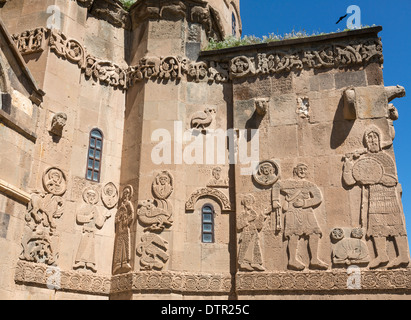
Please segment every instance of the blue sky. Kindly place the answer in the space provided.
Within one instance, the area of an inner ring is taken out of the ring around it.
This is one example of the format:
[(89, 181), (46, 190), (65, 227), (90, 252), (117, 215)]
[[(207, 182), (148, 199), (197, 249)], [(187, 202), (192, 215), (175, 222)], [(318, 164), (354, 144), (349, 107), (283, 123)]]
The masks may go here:
[(411, 51), (411, 20), (409, 16), (411, 12), (411, 0), (395, 0), (387, 1), (375, 0), (349, 1), (341, 0), (337, 1), (325, 0), (304, 1), (300, 0), (240, 0), (241, 12), (243, 27), (243, 35), (254, 35), (260, 37), (271, 33), (284, 34), (296, 30), (305, 30), (309, 33), (318, 32), (334, 32), (338, 29), (342, 30), (346, 29), (346, 20), (336, 25), (337, 20), (346, 13), (348, 6), (357, 4), (361, 9), (362, 25), (382, 25), (383, 31), (379, 34), (382, 38), (385, 62), (384, 63), (384, 80), (386, 86), (403, 85), (407, 91), (407, 96), (393, 101), (399, 112), (400, 119), (395, 122), (396, 134), (394, 145), (399, 179), (403, 189), (403, 203), (408, 232), (411, 236), (411, 171), (407, 162), (411, 160), (410, 142), (411, 116), (411, 65), (410, 61)]

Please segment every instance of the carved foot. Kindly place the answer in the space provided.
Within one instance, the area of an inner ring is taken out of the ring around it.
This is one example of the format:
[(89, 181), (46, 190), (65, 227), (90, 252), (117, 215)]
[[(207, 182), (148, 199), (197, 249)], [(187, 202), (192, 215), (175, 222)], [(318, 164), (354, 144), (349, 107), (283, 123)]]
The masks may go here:
[(410, 262), (408, 257), (402, 257), (400, 256), (396, 258), (387, 265), (387, 268), (390, 269), (398, 268), (402, 267), (406, 267), (408, 266)]
[(76, 269), (74, 270), (81, 268), (85, 268), (86, 266), (85, 262), (78, 262), (73, 265), (73, 269)]
[(310, 267), (311, 269), (320, 270), (327, 270), (329, 267), (329, 265), (320, 260), (315, 260), (310, 263)]
[(259, 271), (263, 271), (267, 270), (261, 265), (257, 264), (251, 264), (251, 266), (254, 270)]
[(254, 268), (248, 263), (241, 263), (240, 266), (240, 270), (245, 271), (254, 271)]
[(294, 261), (290, 261), (288, 265), (288, 268), (292, 270), (299, 271), (303, 271), (305, 269), (305, 265), (300, 262), (297, 260), (292, 260)]
[(94, 263), (87, 263), (86, 266), (88, 269), (95, 273), (97, 272), (97, 268), (96, 270), (95, 265)]
[(370, 262), (369, 267), (371, 269), (375, 269), (381, 266), (382, 265), (387, 264), (389, 261), (389, 259), (387, 255), (383, 255), (385, 256), (379, 256), (375, 259)]

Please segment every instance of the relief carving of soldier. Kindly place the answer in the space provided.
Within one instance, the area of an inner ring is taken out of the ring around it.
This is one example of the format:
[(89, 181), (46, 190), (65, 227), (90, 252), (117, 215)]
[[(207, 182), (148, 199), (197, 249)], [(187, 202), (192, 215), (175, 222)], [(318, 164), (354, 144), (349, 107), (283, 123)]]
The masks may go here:
[[(282, 209), (285, 214), (285, 226), (284, 235), (288, 240), (289, 260), (288, 267), (294, 270), (301, 271), (305, 269), (305, 265), (297, 258), (297, 249), (299, 239), (305, 236), (308, 237), (308, 244), (311, 255), (310, 268), (314, 269), (323, 270), (328, 269), (328, 265), (319, 259), (318, 255), (319, 245), (319, 241), (322, 235), (315, 213), (314, 208), (318, 207), (323, 201), (322, 193), (315, 184), (306, 180), (308, 168), (305, 164), (298, 164), (294, 171), (294, 179), (278, 182), (273, 186), (272, 193), (273, 209), (276, 210)], [(280, 196), (282, 193), (285, 197), (283, 204), (281, 204)]]
[[(403, 214), (397, 191), (398, 181), (394, 160), (382, 148), (382, 135), (379, 129), (373, 126), (364, 133), (364, 142), (366, 149), (345, 156), (343, 179), (347, 186), (352, 186), (357, 185), (361, 186), (363, 195), (362, 212), (362, 225), (367, 228), (367, 236), (373, 240), (376, 252), (376, 258), (370, 262), (369, 268), (374, 269), (383, 266), (391, 269), (409, 265), (408, 243)], [(390, 261), (387, 251), (387, 241), (389, 237), (393, 237), (398, 251), (398, 256)]]

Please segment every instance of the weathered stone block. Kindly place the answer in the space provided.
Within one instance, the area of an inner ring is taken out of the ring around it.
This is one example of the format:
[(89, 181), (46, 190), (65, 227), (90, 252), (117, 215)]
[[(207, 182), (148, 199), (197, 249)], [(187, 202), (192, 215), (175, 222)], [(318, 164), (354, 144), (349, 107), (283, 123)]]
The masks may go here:
[(336, 89), (340, 89), (352, 86), (359, 87), (363, 87), (367, 85), (366, 76), (365, 71), (361, 70), (363, 71), (352, 71), (342, 72), (335, 74), (335, 83)]

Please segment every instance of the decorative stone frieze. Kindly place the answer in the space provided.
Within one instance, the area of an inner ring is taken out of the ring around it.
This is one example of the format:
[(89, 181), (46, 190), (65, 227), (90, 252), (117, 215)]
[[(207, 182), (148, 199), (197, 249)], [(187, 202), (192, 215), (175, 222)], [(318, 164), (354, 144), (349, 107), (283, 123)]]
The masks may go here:
[(20, 261), (16, 265), (15, 282), (19, 284), (40, 286), (60, 291), (98, 295), (109, 296), (111, 285), (111, 276), (99, 275), (77, 271), (65, 271), (55, 267), (51, 267), (45, 264)]
[[(332, 270), (334, 271), (312, 272), (293, 272), (271, 273), (245, 273), (241, 272), (236, 275), (236, 289), (239, 294), (244, 293), (257, 292), (265, 294), (271, 293), (288, 291), (293, 292), (297, 291), (314, 292), (337, 292), (343, 290), (349, 290), (348, 285), (350, 280), (353, 275), (346, 271)], [(356, 293), (365, 293), (368, 291), (383, 291), (387, 293), (391, 291), (398, 291), (411, 292), (411, 269), (404, 269), (402, 270), (384, 270), (378, 271), (360, 270), (357, 276), (359, 281)]]
[(142, 272), (130, 273), (125, 275), (115, 276), (112, 279), (112, 284), (111, 293), (120, 293), (126, 291), (131, 291), (135, 293), (154, 290), (159, 293), (163, 292), (186, 293), (202, 293), (227, 294), (231, 291), (232, 285), (232, 277), (228, 274), (197, 274), (191, 273), (169, 272), (141, 271)]

